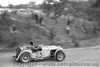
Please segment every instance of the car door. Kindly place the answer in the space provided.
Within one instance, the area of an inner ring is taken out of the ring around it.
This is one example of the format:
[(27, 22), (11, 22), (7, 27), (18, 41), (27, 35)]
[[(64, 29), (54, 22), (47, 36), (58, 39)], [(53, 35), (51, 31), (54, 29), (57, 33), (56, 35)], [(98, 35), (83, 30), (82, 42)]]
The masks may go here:
[(43, 51), (37, 51), (33, 53), (32, 54), (32, 58), (42, 58), (43, 57), (42, 52)]
[(42, 57), (49, 57), (50, 56), (50, 52), (49, 48), (45, 46), (46, 47), (42, 47)]

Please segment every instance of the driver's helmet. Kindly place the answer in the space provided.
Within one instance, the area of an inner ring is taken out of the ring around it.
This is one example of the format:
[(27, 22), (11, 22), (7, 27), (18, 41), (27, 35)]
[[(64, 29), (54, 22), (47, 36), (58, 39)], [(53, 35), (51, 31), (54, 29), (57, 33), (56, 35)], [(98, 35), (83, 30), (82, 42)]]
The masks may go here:
[(32, 45), (34, 45), (34, 41), (30, 41), (30, 45), (34, 46)]

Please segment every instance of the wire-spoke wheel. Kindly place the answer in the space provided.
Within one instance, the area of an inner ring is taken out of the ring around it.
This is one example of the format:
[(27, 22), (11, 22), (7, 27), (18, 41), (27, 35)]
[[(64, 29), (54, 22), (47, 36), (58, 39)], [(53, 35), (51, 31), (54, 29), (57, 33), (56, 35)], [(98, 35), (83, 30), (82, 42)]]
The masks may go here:
[(64, 52), (60, 51), (58, 51), (56, 55), (56, 60), (61, 61), (65, 59), (65, 56)]
[(23, 53), (20, 57), (20, 61), (24, 63), (30, 62), (31, 58), (29, 53)]

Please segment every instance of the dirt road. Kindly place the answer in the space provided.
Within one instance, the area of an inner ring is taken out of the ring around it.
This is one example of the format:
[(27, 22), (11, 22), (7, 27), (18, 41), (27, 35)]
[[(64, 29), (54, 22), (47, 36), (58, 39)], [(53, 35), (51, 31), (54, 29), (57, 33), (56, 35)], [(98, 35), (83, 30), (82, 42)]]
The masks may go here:
[(66, 56), (65, 60), (60, 62), (53, 60), (48, 59), (46, 60), (37, 61), (33, 61), (30, 63), (25, 64), (19, 63), (14, 60), (13, 60), (12, 56), (16, 55), (15, 54), (15, 52), (0, 52), (0, 67), (37, 67), (35, 66), (39, 67), (43, 66), (48, 67), (46, 66), (52, 67), (50, 66), (57, 67), (55, 66), (63, 67), (61, 66), (70, 67), (100, 67), (100, 46), (95, 47), (83, 48), (66, 49), (65, 51), (64, 49)]

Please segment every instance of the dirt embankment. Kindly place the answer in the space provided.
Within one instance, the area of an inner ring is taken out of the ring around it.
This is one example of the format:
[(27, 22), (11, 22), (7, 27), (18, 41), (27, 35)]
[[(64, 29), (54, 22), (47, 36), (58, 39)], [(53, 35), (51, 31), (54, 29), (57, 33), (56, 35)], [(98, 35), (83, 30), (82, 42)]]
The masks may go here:
[[(0, 45), (1, 49), (4, 48), (4, 49), (8, 48), (10, 48), (8, 49), (13, 48), (23, 43), (29, 43), (30, 40), (34, 40), (37, 41), (37, 40), (39, 41), (35, 43), (39, 43), (40, 42), (41, 43), (47, 40), (48, 40), (49, 34), (48, 29), (47, 29), (44, 27), (40, 25), (36, 24), (35, 25), (35, 21), (32, 21), (28, 18), (25, 18), (21, 19), (22, 17), (19, 19), (16, 17), (17, 18), (11, 17), (4, 17), (6, 18), (1, 18), (0, 21)], [(13, 29), (13, 25), (14, 25), (15, 31), (11, 30)], [(28, 21), (30, 20), (30, 22)]]
[[(74, 47), (74, 43), (69, 43), (67, 42), (71, 42), (73, 34), (75, 34), (74, 35), (77, 40), (81, 40), (87, 38), (87, 36), (92, 38), (94, 36), (96, 35), (94, 35), (92, 36), (94, 28), (96, 27), (94, 26), (99, 27), (95, 25), (97, 24), (96, 23), (90, 22), (85, 20), (85, 23), (84, 20), (79, 18), (74, 20), (74, 21), (71, 25), (70, 34), (66, 34), (66, 29), (65, 31), (66, 25), (66, 21), (62, 20), (64, 19), (58, 18), (58, 22), (59, 23), (55, 24), (55, 20), (53, 20), (47, 17), (44, 17), (43, 24), (44, 22), (45, 26), (41, 26), (41, 25), (35, 23), (35, 20), (32, 19), (27, 17), (19, 16), (11, 16), (4, 18), (0, 19), (0, 46), (2, 46), (1, 49), (2, 47), (6, 48), (4, 47), (9, 48), (13, 48), (21, 44), (25, 43), (29, 43), (30, 40), (32, 40), (36, 41), (36, 44), (44, 43), (43, 44), (51, 43), (52, 40), (54, 42), (53, 46), (55, 43), (59, 43), (62, 47), (66, 48), (70, 48)], [(84, 41), (78, 45), (81, 47), (94, 46), (95, 44), (95, 43), (91, 45), (89, 45), (93, 42), (89, 43), (83, 43)], [(16, 31), (18, 32), (12, 33), (11, 28), (14, 24), (16, 28)], [(82, 25), (85, 26), (85, 27), (89, 33), (87, 34), (88, 33), (84, 33), (84, 29), (83, 29)], [(96, 30), (98, 36), (99, 33)], [(87, 39), (86, 41), (88, 41)], [(97, 42), (96, 40), (95, 42)], [(73, 28), (74, 26), (74, 29)], [(73, 32), (74, 30), (74, 33)]]

